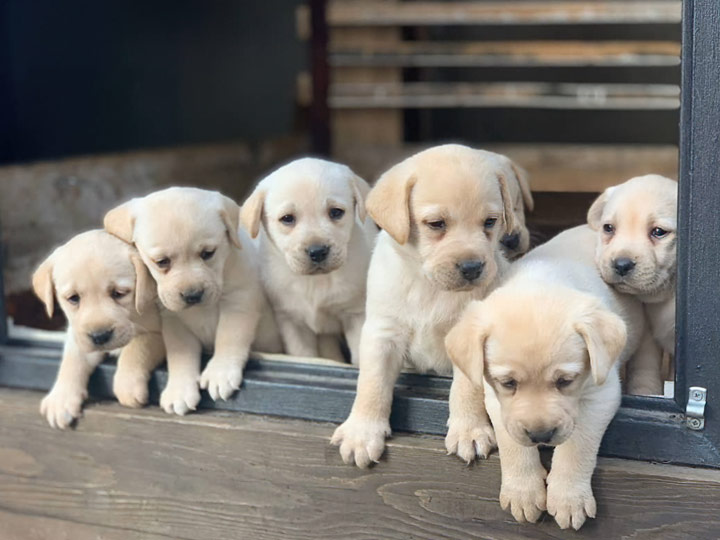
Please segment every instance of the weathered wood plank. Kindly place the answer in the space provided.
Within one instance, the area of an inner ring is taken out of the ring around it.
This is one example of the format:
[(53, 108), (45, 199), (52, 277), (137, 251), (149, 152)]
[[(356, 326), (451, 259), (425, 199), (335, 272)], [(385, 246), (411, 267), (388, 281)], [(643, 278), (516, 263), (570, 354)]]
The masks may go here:
[[(496, 457), (470, 467), (444, 454), (442, 438), (399, 435), (390, 440), (388, 452), (379, 465), (365, 472), (345, 465), (327, 441), (334, 425), (225, 413), (197, 414), (182, 418), (169, 417), (155, 409), (131, 411), (109, 403), (90, 405), (76, 430), (64, 433), (51, 430), (36, 411), (40, 393), (0, 389), (0, 522), (12, 533), (11, 540), (49, 538), (89, 538), (129, 539), (300, 538), (452, 538), (523, 539), (577, 538), (577, 533), (559, 530), (546, 515), (538, 525), (518, 525), (498, 506), (499, 463)], [(584, 525), (582, 538), (626, 538), (654, 540), (665, 538), (715, 538), (720, 532), (720, 472), (601, 459), (594, 481), (599, 518)]]

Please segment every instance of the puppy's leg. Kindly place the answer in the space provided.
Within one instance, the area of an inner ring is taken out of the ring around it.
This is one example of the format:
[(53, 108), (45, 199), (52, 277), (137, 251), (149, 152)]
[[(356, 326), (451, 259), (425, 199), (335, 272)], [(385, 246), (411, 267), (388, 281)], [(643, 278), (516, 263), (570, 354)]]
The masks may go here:
[(121, 405), (134, 408), (144, 406), (148, 400), (148, 382), (153, 370), (162, 363), (165, 353), (165, 349), (161, 333), (156, 332), (148, 332), (136, 336), (127, 346), (123, 348), (118, 359), (117, 368), (113, 382), (113, 391)]
[(299, 324), (287, 316), (281, 313), (277, 315), (277, 320), (285, 351), (288, 355), (315, 358), (319, 354), (316, 334), (307, 326)]
[(449, 454), (456, 454), (468, 464), (474, 460), (476, 456), (486, 459), (496, 444), (493, 428), (485, 410), (483, 387), (476, 386), (457, 368), (453, 366), (453, 380), (450, 391), (449, 404), (448, 432), (445, 441), (446, 449)]
[(239, 389), (242, 382), (244, 368), (247, 362), (250, 348), (255, 336), (261, 313), (256, 310), (247, 310), (245, 303), (232, 302), (232, 305), (224, 306), (221, 310), (215, 337), (214, 354), (204, 370), (200, 378), (200, 386), (208, 391), (213, 400), (221, 399), (228, 400), (234, 392)]
[(177, 318), (170, 316), (163, 318), (162, 335), (167, 354), (168, 379), (167, 384), (160, 397), (160, 405), (166, 413), (184, 415), (191, 410), (195, 410), (200, 400), (200, 393), (198, 385), (202, 347), (198, 338)]
[(262, 312), (252, 347), (252, 350), (267, 353), (283, 353), (282, 341), (274, 314), (270, 306), (267, 302), (263, 302)]
[(318, 357), (333, 360), (340, 362), (345, 362), (345, 359), (341, 345), (341, 336), (337, 334), (317, 334), (318, 352)]
[(66, 429), (76, 418), (81, 416), (82, 405), (87, 396), (87, 386), (90, 375), (102, 361), (104, 357), (104, 352), (95, 352), (84, 354), (79, 350), (73, 338), (70, 329), (68, 335), (56, 380), (51, 390), (41, 402), (40, 411), (52, 428)]
[(505, 428), (501, 417), (499, 405), (494, 397), (488, 400), (488, 412), (492, 420), (495, 431), (501, 464), (501, 480), (500, 503), (502, 508), (509, 511), (518, 522), (535, 522), (546, 508), (546, 491), (545, 480), (547, 473), (540, 460), (539, 452), (536, 447), (528, 447), (521, 445), (514, 440)]
[(360, 362), (356, 397), (349, 418), (336, 429), (331, 439), (331, 444), (338, 445), (343, 461), (349, 464), (354, 460), (357, 466), (364, 468), (378, 461), (384, 450), (386, 437), (391, 433), (389, 419), (392, 402), (394, 385), (399, 375), (407, 343), (399, 340), (398, 335), (405, 335), (402, 329), (394, 328), (392, 324), (383, 325), (367, 321), (362, 331), (360, 346)]
[(652, 334), (649, 328), (646, 328), (641, 342), (635, 354), (629, 359), (626, 369), (626, 377), (627, 393), (635, 395), (663, 395), (663, 353)]
[(596, 505), (591, 486), (591, 478), (596, 465), (598, 448), (607, 426), (613, 417), (620, 403), (621, 393), (619, 379), (608, 379), (597, 396), (584, 402), (573, 433), (570, 438), (555, 449), (550, 473), (547, 480), (547, 509), (562, 529), (572, 526), (576, 531), (583, 525), (587, 517), (595, 518), (596, 513)]
[(344, 333), (351, 355), (351, 360), (352, 364), (357, 366), (359, 362), (360, 352), (360, 341), (364, 319), (365, 319), (364, 314), (354, 314), (344, 318), (342, 322)]

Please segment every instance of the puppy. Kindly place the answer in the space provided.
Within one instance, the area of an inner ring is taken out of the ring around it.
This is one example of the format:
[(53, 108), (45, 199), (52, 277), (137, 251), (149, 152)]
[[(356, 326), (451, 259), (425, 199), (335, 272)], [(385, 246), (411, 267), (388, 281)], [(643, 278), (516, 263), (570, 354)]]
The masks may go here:
[[(675, 304), (677, 201), (677, 181), (657, 175), (647, 175), (633, 178), (620, 185), (608, 188), (592, 205), (588, 213), (588, 224), (597, 232), (595, 260), (603, 279), (618, 291), (635, 296), (644, 303), (650, 325), (651, 337), (646, 338), (645, 348), (653, 348), (652, 336), (668, 355), (674, 355), (675, 339)], [(638, 364), (635, 360), (628, 367), (628, 392), (635, 394), (662, 394), (661, 354), (657, 353), (654, 361), (650, 355), (642, 355), (643, 359), (651, 361), (649, 365)]]
[(364, 320), (367, 271), (377, 228), (365, 215), (364, 202), (369, 186), (346, 166), (318, 159), (303, 158), (283, 166), (261, 181), (241, 209), (240, 220), (253, 238), (257, 238), (262, 281), (273, 307), (286, 353), (297, 356), (315, 357), (319, 356), (318, 335), (345, 335), (353, 363), (357, 363), (361, 328)]
[[(618, 365), (637, 349), (644, 327), (642, 306), (635, 298), (617, 293), (600, 279), (593, 261), (594, 232), (585, 225), (562, 233), (546, 244), (532, 251), (511, 267), (504, 282), (483, 301), (471, 303), (446, 339), (447, 351), (455, 366), (478, 388), (484, 387), (486, 407), (495, 429), (502, 467), (501, 505), (519, 521), (535, 521), (546, 508), (562, 528), (580, 528), (587, 517), (594, 517), (597, 509), (590, 484), (598, 449), (605, 430), (620, 404), (621, 392)], [(546, 488), (546, 472), (540, 461), (537, 445), (554, 445), (555, 449)]]
[[(239, 206), (230, 199), (218, 193), (199, 189), (174, 187), (132, 200), (110, 211), (103, 222), (107, 231), (134, 245), (156, 281), (161, 305), (162, 335), (167, 349), (168, 381), (160, 400), (161, 407), (168, 413), (184, 414), (195, 409), (200, 399), (198, 384), (214, 399), (227, 399), (239, 388), (251, 345), (267, 352), (278, 352), (279, 341), (270, 309), (262, 292), (254, 260), (254, 249), (248, 237), (238, 231)], [(214, 351), (213, 356), (200, 375), (201, 350)]]
[(32, 280), (34, 291), (43, 302), (50, 318), (54, 312), (54, 296), (69, 322), (63, 354), (57, 378), (50, 393), (42, 400), (40, 411), (52, 427), (64, 429), (81, 415), (82, 404), (87, 396), (87, 386), (89, 377), (108, 351), (121, 348), (113, 386), (114, 392), (121, 404), (131, 407), (143, 406), (148, 400), (147, 382), (153, 369), (162, 361), (164, 354), (159, 315), (155, 303), (155, 284), (133, 248), (102, 230), (94, 230), (78, 235), (54, 251), (37, 269)]
[(497, 155), (505, 171), (504, 175), (507, 180), (509, 193), (512, 201), (514, 221), (515, 225), (512, 231), (502, 237), (500, 241), (503, 249), (508, 259), (514, 259), (526, 253), (530, 246), (530, 235), (526, 225), (525, 211), (532, 211), (534, 207), (534, 202), (531, 191), (527, 172), (505, 156)]
[[(444, 337), (468, 302), (485, 296), (507, 266), (499, 245), (500, 236), (514, 230), (512, 205), (504, 170), (495, 154), (458, 145), (445, 145), (432, 148), (414, 155), (384, 173), (368, 196), (366, 207), (369, 214), (382, 229), (370, 262), (365, 325), (362, 330), (357, 394), (350, 416), (334, 433), (331, 442), (339, 446), (343, 461), (364, 467), (379, 459), (384, 449), (384, 440), (390, 433), (389, 419), (394, 386), (405, 358), (419, 370), (450, 374), (453, 370), (444, 348)], [(449, 399), (450, 412), (446, 448), (468, 462), (478, 455), (486, 456), (494, 446), (494, 435), (484, 408), (471, 405), (482, 401), (482, 388), (474, 387), (462, 373), (455, 372)]]

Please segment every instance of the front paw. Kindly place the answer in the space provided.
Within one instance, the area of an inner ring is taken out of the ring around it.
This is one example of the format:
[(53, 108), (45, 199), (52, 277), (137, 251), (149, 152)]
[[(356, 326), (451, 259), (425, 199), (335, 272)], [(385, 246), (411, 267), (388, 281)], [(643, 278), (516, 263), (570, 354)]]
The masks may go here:
[(500, 494), (500, 502), (502, 509), (510, 511), (517, 522), (536, 522), (546, 508), (546, 487), (545, 483), (546, 471), (539, 465), (538, 471), (515, 478), (507, 478), (503, 477)]
[(149, 395), (148, 386), (148, 379), (145, 373), (139, 372), (125, 371), (118, 369), (113, 380), (113, 391), (120, 404), (127, 407), (138, 408), (147, 404)]
[(51, 427), (60, 429), (64, 429), (70, 426), (74, 420), (80, 417), (82, 413), (82, 405), (87, 396), (87, 391), (83, 388), (56, 386), (42, 399), (40, 407), (40, 412), (47, 420)]
[(479, 419), (463, 419), (459, 420), (451, 417), (448, 421), (448, 431), (445, 441), (445, 446), (448, 454), (455, 454), (469, 465), (476, 457), (487, 458), (492, 450), (496, 447), (496, 443), (494, 431), (491, 425), (488, 421)]
[(225, 400), (229, 399), (234, 392), (239, 389), (242, 382), (244, 364), (241, 360), (234, 358), (213, 357), (209, 362), (200, 377), (200, 387), (207, 390), (213, 400), (221, 399)]
[(331, 439), (331, 444), (338, 446), (342, 459), (346, 464), (350, 464), (354, 461), (359, 468), (366, 468), (372, 463), (378, 461), (385, 448), (385, 439), (391, 432), (388, 420), (372, 420), (359, 418), (352, 415), (336, 429)]
[(563, 479), (561, 475), (552, 473), (548, 476), (547, 499), (547, 509), (549, 514), (553, 516), (560, 528), (566, 529), (572, 526), (575, 530), (579, 530), (588, 517), (592, 518), (596, 517), (596, 502), (592, 492), (590, 482), (574, 482)]
[(201, 397), (197, 382), (194, 377), (175, 378), (169, 377), (168, 382), (160, 397), (160, 406), (167, 414), (173, 414), (184, 415), (196, 409)]

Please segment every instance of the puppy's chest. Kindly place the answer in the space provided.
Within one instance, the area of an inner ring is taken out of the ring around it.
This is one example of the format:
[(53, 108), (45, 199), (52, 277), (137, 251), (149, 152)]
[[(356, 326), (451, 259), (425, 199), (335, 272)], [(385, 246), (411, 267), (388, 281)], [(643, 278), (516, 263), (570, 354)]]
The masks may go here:
[(201, 342), (205, 352), (212, 352), (214, 347), (215, 339), (219, 318), (219, 305), (199, 309), (195, 308), (177, 314), (183, 322), (188, 328)]

